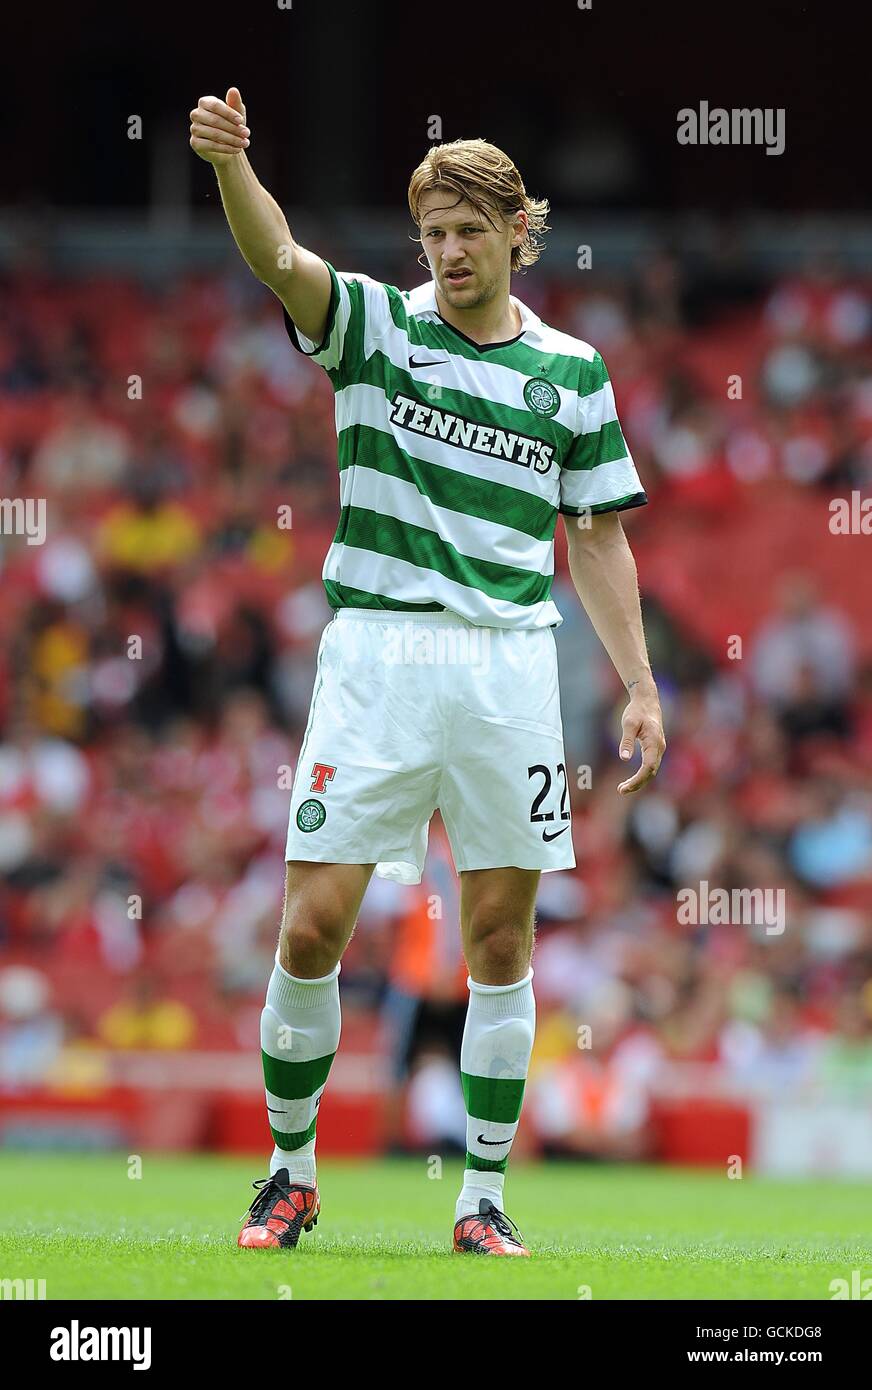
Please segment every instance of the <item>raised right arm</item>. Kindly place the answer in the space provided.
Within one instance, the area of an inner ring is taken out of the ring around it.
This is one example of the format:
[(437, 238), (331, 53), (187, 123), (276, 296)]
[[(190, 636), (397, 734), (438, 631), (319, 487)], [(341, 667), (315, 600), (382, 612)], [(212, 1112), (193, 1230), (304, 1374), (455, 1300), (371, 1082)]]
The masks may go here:
[(331, 296), (331, 278), (326, 262), (294, 241), (284, 214), (271, 194), (260, 183), (245, 153), (250, 140), (245, 111), (238, 88), (230, 88), (224, 101), (214, 96), (202, 97), (191, 114), (191, 149), (214, 167), (227, 220), (240, 252), (255, 275), (278, 296), (301, 334), (319, 344), (326, 328)]

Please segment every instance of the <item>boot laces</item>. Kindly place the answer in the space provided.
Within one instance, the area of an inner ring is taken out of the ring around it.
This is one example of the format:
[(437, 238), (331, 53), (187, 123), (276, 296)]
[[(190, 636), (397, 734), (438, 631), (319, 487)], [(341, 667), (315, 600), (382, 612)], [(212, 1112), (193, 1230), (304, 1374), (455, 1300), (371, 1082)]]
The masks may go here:
[(253, 1220), (263, 1215), (274, 1201), (281, 1197), (286, 1198), (289, 1190), (286, 1186), (278, 1182), (274, 1176), (252, 1181), (252, 1188), (259, 1189), (248, 1210)]
[(520, 1232), (514, 1222), (486, 1198), (481, 1198), (479, 1209), (479, 1217), (483, 1224), (490, 1225), (504, 1238), (516, 1244), (522, 1244)]

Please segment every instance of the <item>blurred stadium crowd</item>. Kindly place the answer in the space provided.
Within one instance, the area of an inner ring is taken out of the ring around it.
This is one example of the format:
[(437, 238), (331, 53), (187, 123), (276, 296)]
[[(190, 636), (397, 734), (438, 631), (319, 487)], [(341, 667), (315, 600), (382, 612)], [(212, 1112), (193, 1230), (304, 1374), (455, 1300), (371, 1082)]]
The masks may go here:
[[(803, 1088), (848, 1096), (872, 1091), (872, 629), (859, 540), (828, 529), (829, 500), (869, 492), (872, 479), (872, 286), (842, 274), (831, 258), (774, 283), (750, 275), (728, 246), (720, 260), (700, 269), (666, 250), (624, 278), (536, 271), (513, 290), (547, 320), (602, 350), (650, 505), (624, 518), (640, 571), (653, 664), (661, 686), (669, 746), (658, 782), (629, 804), (615, 795), (621, 690), (569, 583), (558, 526), (558, 646), (578, 871), (541, 879), (535, 987), (540, 1017), (529, 1104), (537, 1132), (552, 1151), (630, 1155), (646, 1151), (646, 1091), (674, 1062), (711, 1063), (739, 1090)], [(55, 1078), (82, 1049), (252, 1049), (280, 914), (289, 786), (311, 696), (317, 640), (330, 615), (318, 576), (339, 509), (332, 394), (325, 376), (290, 348), (276, 302), (242, 271), (179, 277), (155, 287), (131, 278), (59, 278), (35, 263), (0, 280), (0, 496), (46, 498), (46, 543), (0, 536), (0, 1086)], [(375, 1020), (396, 1090), (392, 1134), (462, 1139), (463, 1111), (452, 1060), (466, 993), (456, 925), (456, 883), (436, 817), (426, 878), (418, 890), (374, 879), (342, 971), (344, 1012)], [(677, 923), (677, 892), (705, 881), (713, 887), (777, 887), (786, 891), (786, 928)], [(418, 281), (388, 262), (360, 268), (402, 285)]]

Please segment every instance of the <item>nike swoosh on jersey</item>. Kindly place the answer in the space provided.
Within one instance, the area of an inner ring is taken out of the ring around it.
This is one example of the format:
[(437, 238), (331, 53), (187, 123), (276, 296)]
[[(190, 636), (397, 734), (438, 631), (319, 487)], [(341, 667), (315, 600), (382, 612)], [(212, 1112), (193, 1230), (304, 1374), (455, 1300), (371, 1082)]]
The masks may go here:
[(497, 1146), (511, 1143), (514, 1136), (500, 1141), (489, 1141), (485, 1139), (483, 1135), (479, 1135), (477, 1142), (489, 1146)]
[(409, 367), (413, 369), (417, 368), (447, 364), (447, 359), (416, 361), (414, 356), (409, 356)]
[(560, 830), (550, 835), (544, 829), (542, 835), (543, 841), (548, 842), (552, 841), (564, 833), (569, 829), (569, 825), (566, 825)]

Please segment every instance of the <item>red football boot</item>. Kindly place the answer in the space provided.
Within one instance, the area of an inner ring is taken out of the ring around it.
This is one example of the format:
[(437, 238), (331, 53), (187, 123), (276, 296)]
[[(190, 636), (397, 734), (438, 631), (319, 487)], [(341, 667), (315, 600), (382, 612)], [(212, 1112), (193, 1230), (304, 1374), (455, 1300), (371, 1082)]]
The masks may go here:
[(238, 1246), (245, 1248), (296, 1248), (302, 1230), (309, 1232), (317, 1223), (320, 1207), (318, 1188), (289, 1180), (288, 1168), (281, 1168), (271, 1177), (253, 1181), (252, 1186), (259, 1190), (249, 1209), (250, 1214), (239, 1234)]
[(522, 1242), (518, 1229), (505, 1214), (497, 1209), (492, 1202), (485, 1198), (480, 1198), (478, 1215), (466, 1215), (455, 1223), (453, 1249), (457, 1253), (473, 1253), (492, 1256), (529, 1257), (529, 1252)]

